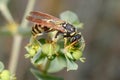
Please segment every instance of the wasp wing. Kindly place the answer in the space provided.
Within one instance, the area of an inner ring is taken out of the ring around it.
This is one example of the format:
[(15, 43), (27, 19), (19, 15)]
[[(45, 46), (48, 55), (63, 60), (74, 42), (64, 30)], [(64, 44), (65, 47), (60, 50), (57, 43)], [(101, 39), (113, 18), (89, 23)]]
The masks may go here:
[(51, 19), (57, 21), (64, 22), (66, 22), (58, 18), (48, 14), (42, 12), (34, 11), (33, 11), (29, 13), (32, 15), (39, 16), (43, 17), (47, 19)]
[(55, 23), (48, 22), (44, 20), (35, 18), (31, 16), (27, 16), (26, 20), (27, 18), (27, 20), (41, 25), (45, 26), (49, 28), (52, 28), (61, 32), (65, 32), (65, 30), (62, 26), (54, 24)]

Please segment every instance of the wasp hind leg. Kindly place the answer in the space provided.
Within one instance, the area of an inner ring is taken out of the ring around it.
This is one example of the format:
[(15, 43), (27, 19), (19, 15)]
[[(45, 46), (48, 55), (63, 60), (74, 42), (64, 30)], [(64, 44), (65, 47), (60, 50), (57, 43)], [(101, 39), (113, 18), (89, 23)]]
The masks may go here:
[(53, 43), (52, 41), (53, 44), (57, 42), (58, 38), (57, 40), (57, 36), (58, 36), (60, 32), (56, 32), (58, 33), (55, 33), (55, 35), (52, 39)]
[(32, 36), (35, 40), (38, 36), (44, 35), (42, 33), (34, 34), (32, 32)]

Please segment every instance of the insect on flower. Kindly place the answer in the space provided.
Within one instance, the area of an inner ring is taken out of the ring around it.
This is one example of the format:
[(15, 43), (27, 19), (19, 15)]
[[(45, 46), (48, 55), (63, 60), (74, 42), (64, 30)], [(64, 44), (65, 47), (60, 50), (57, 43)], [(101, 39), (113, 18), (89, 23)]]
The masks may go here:
[(53, 31), (57, 31), (56, 35), (55, 36), (56, 39), (59, 34), (63, 34), (63, 36), (65, 40), (65, 44), (67, 43), (67, 39), (70, 38), (70, 42), (73, 43), (77, 41), (81, 38), (81, 34), (78, 33), (76, 28), (72, 25), (68, 23), (67, 22), (60, 19), (51, 15), (41, 12), (33, 11), (34, 12), (30, 12), (30, 15), (32, 16), (27, 16), (26, 20), (27, 18), (27, 20), (32, 22), (36, 24), (32, 27), (32, 35), (35, 37), (39, 36), (44, 32), (48, 33), (49, 32)]

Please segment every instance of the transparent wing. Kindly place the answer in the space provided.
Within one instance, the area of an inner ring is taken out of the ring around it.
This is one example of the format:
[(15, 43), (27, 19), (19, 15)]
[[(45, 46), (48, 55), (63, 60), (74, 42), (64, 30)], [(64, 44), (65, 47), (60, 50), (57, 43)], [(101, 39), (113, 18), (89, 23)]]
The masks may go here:
[(50, 19), (62, 22), (64, 22), (64, 21), (58, 18), (48, 14), (41, 12), (35, 11), (30, 12), (31, 15), (40, 16), (45, 18), (46, 19)]
[(54, 24), (50, 22), (48, 22), (44, 20), (35, 18), (36, 17), (31, 16), (27, 16), (26, 20), (27, 18), (27, 20), (32, 22), (35, 23), (48, 27), (48, 28), (52, 28), (61, 32), (65, 32), (65, 30), (62, 26)]

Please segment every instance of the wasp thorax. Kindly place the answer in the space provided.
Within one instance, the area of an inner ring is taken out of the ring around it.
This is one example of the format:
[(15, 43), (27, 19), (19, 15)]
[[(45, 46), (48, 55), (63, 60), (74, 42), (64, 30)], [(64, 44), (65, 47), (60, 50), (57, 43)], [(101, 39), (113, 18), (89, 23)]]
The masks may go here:
[(76, 31), (74, 26), (68, 23), (63, 23), (62, 25), (66, 31), (66, 34), (63, 36), (67, 37), (70, 37), (75, 35)]

